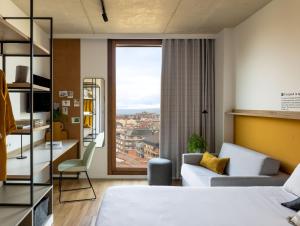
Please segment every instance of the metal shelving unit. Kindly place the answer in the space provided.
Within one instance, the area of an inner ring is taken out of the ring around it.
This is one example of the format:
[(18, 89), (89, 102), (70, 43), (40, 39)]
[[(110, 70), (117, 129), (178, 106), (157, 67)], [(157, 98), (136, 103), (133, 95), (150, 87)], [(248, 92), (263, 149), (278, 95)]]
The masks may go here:
[[(29, 95), (30, 113), (30, 129), (18, 130), (10, 135), (23, 136), (29, 136), (30, 138), (29, 150), (30, 156), (30, 174), (28, 179), (24, 180), (13, 179), (5, 181), (3, 186), (0, 189), (0, 206), (19, 207), (32, 207), (37, 204), (37, 200), (40, 200), (43, 196), (48, 195), (52, 197), (53, 181), (52, 168), (53, 154), (52, 139), (53, 95), (53, 21), (52, 17), (34, 17), (33, 13), (34, 5), (34, 0), (29, 0), (30, 4), (30, 15), (27, 17), (0, 17), (0, 29), (1, 33), (0, 38), (0, 54), (2, 57), (2, 68), (5, 73), (6, 69), (6, 61), (8, 57), (22, 57), (29, 58), (29, 65), (30, 83), (13, 84), (8, 84), (8, 91), (15, 93), (26, 93)], [(49, 178), (46, 182), (39, 183), (34, 182), (34, 140), (33, 136), (35, 132), (48, 129), (51, 132), (51, 142), (49, 154)], [(45, 92), (50, 93), (51, 108), (50, 113), (49, 125), (38, 128), (34, 128), (34, 107), (33, 109), (34, 93)], [(46, 57), (49, 59), (50, 69), (50, 87), (43, 87), (33, 84), (33, 61), (35, 57)], [(49, 51), (34, 40), (34, 23), (39, 20), (45, 21), (49, 23)], [(29, 21), (30, 30), (29, 35), (27, 35), (14, 26), (9, 21), (24, 20)], [(16, 197), (10, 199), (6, 197)], [(42, 190), (43, 192), (38, 192)]]
[(95, 140), (99, 134), (99, 125), (98, 118), (96, 113), (97, 103), (97, 91), (98, 93), (98, 99), (100, 96), (100, 88), (96, 82), (96, 79), (94, 78), (91, 79), (88, 79), (92, 81), (90, 82), (84, 82), (83, 85), (83, 89), (91, 89), (92, 91), (92, 97), (90, 98), (84, 98), (84, 100), (92, 100), (92, 111), (87, 114), (88, 113), (84, 113), (84, 116), (91, 116), (92, 118), (92, 123), (91, 134), (83, 138), (84, 145), (86, 142), (89, 143)]

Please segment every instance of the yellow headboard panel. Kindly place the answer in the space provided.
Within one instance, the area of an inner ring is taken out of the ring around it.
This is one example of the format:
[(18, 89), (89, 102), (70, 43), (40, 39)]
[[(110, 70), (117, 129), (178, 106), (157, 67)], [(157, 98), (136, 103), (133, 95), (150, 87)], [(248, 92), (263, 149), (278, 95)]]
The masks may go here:
[(235, 129), (235, 133), (234, 138), (236, 144), (247, 147), (268, 155), (272, 157), (281, 161), (281, 170), (288, 173), (291, 173), (300, 161), (300, 120), (281, 119), (275, 118), (256, 117), (246, 116), (235, 116), (234, 125)]

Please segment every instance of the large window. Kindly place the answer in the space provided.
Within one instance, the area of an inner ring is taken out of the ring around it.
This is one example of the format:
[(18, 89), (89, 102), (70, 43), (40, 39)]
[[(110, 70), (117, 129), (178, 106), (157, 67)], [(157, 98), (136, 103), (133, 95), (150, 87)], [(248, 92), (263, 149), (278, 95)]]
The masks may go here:
[(109, 174), (145, 174), (148, 160), (159, 155), (159, 139), (160, 117), (160, 92), (161, 70), (161, 40), (113, 40), (109, 42), (109, 104)]

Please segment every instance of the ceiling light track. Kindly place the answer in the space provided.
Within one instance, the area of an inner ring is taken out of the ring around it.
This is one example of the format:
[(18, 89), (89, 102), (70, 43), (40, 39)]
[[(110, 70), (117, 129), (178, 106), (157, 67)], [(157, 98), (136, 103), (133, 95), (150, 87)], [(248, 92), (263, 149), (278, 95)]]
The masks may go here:
[(108, 18), (106, 12), (104, 2), (103, 0), (100, 0), (102, 11), (102, 17), (104, 21), (104, 22), (108, 22)]

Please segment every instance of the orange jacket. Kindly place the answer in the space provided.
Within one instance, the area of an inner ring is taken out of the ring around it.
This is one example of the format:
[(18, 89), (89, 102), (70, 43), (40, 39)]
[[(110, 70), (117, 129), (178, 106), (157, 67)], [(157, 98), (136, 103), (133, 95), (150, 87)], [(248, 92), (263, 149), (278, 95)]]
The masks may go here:
[(2, 70), (0, 70), (0, 181), (6, 180), (7, 171), (6, 169), (7, 161), (6, 140), (6, 136), (10, 133), (17, 129), (16, 128), (15, 120), (13, 114), (10, 100), (9, 96), (5, 79), (5, 76)]

